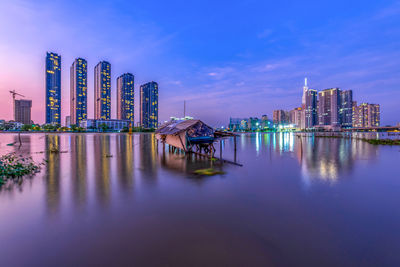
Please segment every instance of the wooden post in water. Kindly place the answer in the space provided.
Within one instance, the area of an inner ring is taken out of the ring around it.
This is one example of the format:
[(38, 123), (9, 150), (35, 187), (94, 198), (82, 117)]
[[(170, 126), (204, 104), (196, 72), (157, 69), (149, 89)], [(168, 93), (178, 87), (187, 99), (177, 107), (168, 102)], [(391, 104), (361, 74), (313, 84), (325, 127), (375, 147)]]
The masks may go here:
[(21, 147), (22, 143), (20, 133), (18, 133), (19, 143)]
[(234, 161), (236, 164), (237, 158), (237, 149), (236, 134), (234, 137)]
[(220, 139), (220, 157), (221, 165), (223, 163), (222, 154), (222, 139)]

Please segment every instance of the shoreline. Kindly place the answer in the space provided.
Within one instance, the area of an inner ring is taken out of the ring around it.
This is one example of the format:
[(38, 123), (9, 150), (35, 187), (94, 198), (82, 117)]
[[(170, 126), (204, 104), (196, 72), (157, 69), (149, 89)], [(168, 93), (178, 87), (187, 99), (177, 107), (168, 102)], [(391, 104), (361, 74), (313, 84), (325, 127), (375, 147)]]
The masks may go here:
[[(49, 131), (0, 131), (0, 134), (19, 134), (17, 133), (24, 134), (38, 134), (42, 133), (59, 134), (108, 134), (112, 133), (119, 134), (129, 134), (129, 132), (67, 132)], [(137, 134), (147, 133), (145, 134), (152, 133), (156, 133), (154, 132), (132, 132), (132, 134), (139, 133)]]

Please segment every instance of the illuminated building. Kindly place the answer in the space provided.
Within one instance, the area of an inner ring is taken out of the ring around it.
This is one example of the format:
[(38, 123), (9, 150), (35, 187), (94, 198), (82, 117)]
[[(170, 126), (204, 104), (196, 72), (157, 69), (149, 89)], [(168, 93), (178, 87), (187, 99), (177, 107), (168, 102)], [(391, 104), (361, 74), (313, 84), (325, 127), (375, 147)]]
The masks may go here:
[(140, 125), (145, 128), (158, 128), (158, 84), (153, 81), (140, 86)]
[(304, 116), (303, 123), (301, 124), (305, 126), (301, 128), (311, 128), (318, 124), (318, 118), (317, 105), (318, 101), (317, 100), (318, 94), (316, 90), (312, 89), (308, 89), (305, 94)]
[(303, 109), (306, 104), (306, 97), (308, 89), (307, 80), (307, 78), (305, 78), (305, 83), (303, 89), (302, 101), (302, 105)]
[(378, 104), (369, 104), (368, 107), (368, 127), (375, 127), (380, 126), (380, 105)]
[(106, 119), (106, 120), (111, 118), (111, 64), (105, 61), (101, 61), (95, 66), (94, 77), (94, 87), (95, 99), (94, 103), (95, 109), (94, 113), (95, 115), (95, 119)]
[(355, 102), (354, 108), (353, 123), (353, 127), (375, 127), (380, 126), (380, 106), (379, 104), (375, 104), (361, 103), (358, 107)]
[(134, 76), (130, 73), (125, 73), (117, 78), (117, 119), (122, 120), (130, 120), (133, 124), (134, 118)]
[(353, 109), (353, 105), (352, 90), (344, 90), (346, 91), (341, 91), (340, 95), (341, 101), (340, 99), (341, 105), (340, 110), (339, 110), (341, 126), (347, 128), (352, 127)]
[(340, 97), (340, 88), (332, 88), (330, 89), (326, 89), (320, 92), (319, 91), (318, 114), (318, 121), (320, 126), (328, 126), (326, 125), (335, 126), (340, 126), (340, 121), (339, 110), (341, 106), (340, 103), (341, 98)]
[(243, 129), (241, 125), (242, 120), (246, 120), (245, 119), (237, 118), (230, 118), (229, 125), (230, 126), (228, 126), (231, 131), (236, 131), (245, 130), (247, 129)]
[(264, 129), (268, 128), (272, 128), (272, 122), (269, 120), (267, 115), (262, 115), (260, 125), (261, 123), (261, 128)]
[(46, 116), (45, 120), (46, 124), (61, 124), (61, 56), (55, 53), (47, 52), (46, 57)]
[(15, 122), (19, 122), (25, 124), (31, 124), (31, 113), (32, 101), (30, 100), (24, 100), (20, 99), (22, 100), (14, 100), (14, 113), (15, 115), (14, 120)]
[(289, 112), (282, 110), (274, 110), (273, 113), (273, 122), (275, 125), (280, 124), (287, 124), (289, 121)]
[(302, 120), (304, 117), (302, 116), (303, 112), (302, 108), (300, 107), (294, 109), (289, 112), (290, 122), (292, 124), (296, 126), (294, 127), (301, 128), (304, 123), (302, 121)]
[(248, 124), (249, 130), (254, 131), (255, 131), (261, 128), (260, 120), (256, 117), (250, 117), (248, 120)]
[(98, 130), (103, 129), (103, 126), (106, 130), (115, 131), (120, 131), (124, 129), (125, 128), (129, 127), (130, 121), (123, 120), (109, 119), (98, 119), (100, 120), (92, 119), (88, 119), (86, 120), (82, 120), (79, 126), (85, 129), (90, 130)]
[(79, 125), (81, 121), (87, 119), (87, 64), (86, 60), (81, 58), (77, 58), (73, 63), (70, 69), (70, 124)]

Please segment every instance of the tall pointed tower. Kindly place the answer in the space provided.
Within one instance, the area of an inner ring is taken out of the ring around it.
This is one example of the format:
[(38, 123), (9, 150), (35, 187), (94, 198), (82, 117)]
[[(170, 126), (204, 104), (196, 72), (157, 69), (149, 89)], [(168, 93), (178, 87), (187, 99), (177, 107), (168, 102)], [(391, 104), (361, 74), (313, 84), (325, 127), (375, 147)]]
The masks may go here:
[(308, 90), (307, 79), (306, 77), (305, 79), (305, 83), (303, 88), (302, 103), (303, 109), (306, 103), (306, 94)]

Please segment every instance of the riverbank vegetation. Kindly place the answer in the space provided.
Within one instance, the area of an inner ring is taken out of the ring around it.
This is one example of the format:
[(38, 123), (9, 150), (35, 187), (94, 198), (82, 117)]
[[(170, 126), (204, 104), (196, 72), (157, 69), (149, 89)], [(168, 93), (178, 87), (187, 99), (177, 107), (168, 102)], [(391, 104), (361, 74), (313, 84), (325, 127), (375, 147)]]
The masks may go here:
[(14, 153), (10, 153), (0, 157), (0, 186), (4, 184), (9, 180), (13, 180), (22, 178), (23, 176), (32, 175), (40, 171), (42, 164), (38, 164), (33, 161), (32, 157), (25, 157), (21, 155), (18, 155)]
[[(35, 124), (25, 124), (18, 128), (13, 128), (12, 124), (5, 124), (0, 126), (0, 131), (21, 132), (63, 132), (82, 133), (91, 132), (89, 133), (96, 132), (130, 132), (129, 127), (124, 127), (121, 131), (111, 129), (105, 124), (101, 124), (98, 128), (91, 126), (86, 129), (73, 124), (68, 127), (62, 126), (58, 124), (47, 124), (43, 125)], [(140, 127), (132, 127), (131, 132), (153, 132), (155, 131), (154, 127), (149, 129)]]
[(194, 171), (193, 173), (197, 175), (206, 176), (211, 176), (219, 174), (224, 174), (224, 172), (222, 171), (216, 170), (212, 168), (207, 168), (205, 169), (199, 169)]
[(377, 145), (400, 145), (400, 140), (384, 139), (360, 139), (370, 144)]
[(398, 139), (376, 139), (358, 138), (354, 138), (350, 136), (331, 135), (316, 135), (313, 137), (318, 138), (332, 138), (341, 139), (339, 138), (347, 139), (351, 139), (360, 140), (368, 143), (374, 145), (400, 145), (400, 140)]

